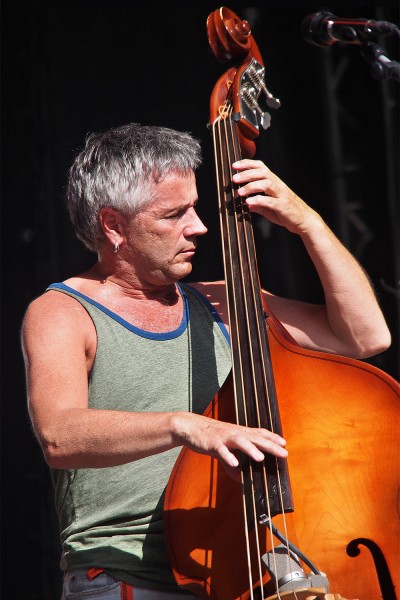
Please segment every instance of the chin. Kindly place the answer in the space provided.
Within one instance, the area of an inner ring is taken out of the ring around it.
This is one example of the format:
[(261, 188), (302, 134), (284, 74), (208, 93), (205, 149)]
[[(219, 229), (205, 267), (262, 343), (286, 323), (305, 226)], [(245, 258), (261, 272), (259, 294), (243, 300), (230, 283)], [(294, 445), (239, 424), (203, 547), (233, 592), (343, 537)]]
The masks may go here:
[(176, 275), (176, 279), (181, 279), (187, 276), (191, 273), (192, 269), (192, 265), (190, 264), (184, 264), (186, 265), (182, 265), (181, 268), (175, 270), (174, 275)]

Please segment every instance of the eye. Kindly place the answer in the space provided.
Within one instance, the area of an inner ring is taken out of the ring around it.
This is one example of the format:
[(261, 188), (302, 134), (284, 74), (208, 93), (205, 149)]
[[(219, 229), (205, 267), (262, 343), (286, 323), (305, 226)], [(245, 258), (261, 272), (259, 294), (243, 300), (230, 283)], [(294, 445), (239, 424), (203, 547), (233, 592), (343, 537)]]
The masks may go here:
[(171, 213), (166, 216), (166, 219), (178, 219), (185, 215), (187, 208), (185, 207), (178, 209), (175, 211)]
[(173, 219), (177, 219), (181, 217), (184, 213), (184, 211), (180, 210), (178, 211), (166, 216), (165, 218), (170, 220)]
[(197, 203), (191, 206), (184, 206), (181, 208), (177, 208), (176, 210), (165, 216), (165, 219), (173, 220), (174, 219), (178, 219), (184, 216), (192, 208), (197, 214)]

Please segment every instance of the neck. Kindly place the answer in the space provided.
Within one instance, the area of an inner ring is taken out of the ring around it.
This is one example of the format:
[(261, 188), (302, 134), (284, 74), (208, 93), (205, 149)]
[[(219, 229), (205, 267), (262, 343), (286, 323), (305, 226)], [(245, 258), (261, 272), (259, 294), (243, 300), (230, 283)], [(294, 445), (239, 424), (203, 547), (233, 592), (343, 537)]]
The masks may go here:
[(136, 278), (125, 273), (121, 273), (115, 270), (111, 270), (105, 269), (103, 264), (99, 261), (90, 269), (84, 275), (84, 277), (98, 282), (103, 287), (103, 293), (107, 289), (113, 293), (119, 293), (134, 299), (138, 299), (152, 301), (158, 301), (166, 305), (173, 305), (179, 300), (179, 293), (175, 283), (162, 284), (156, 285), (140, 282)]

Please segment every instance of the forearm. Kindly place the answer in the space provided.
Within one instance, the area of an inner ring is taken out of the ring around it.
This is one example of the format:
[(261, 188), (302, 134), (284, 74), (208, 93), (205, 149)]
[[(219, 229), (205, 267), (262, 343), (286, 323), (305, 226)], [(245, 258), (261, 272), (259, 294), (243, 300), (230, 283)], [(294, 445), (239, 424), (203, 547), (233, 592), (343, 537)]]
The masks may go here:
[(319, 216), (314, 213), (309, 219), (309, 224), (301, 233), (302, 240), (318, 273), (324, 291), (327, 323), (334, 334), (344, 347), (349, 349), (348, 353), (360, 357), (366, 357), (377, 353), (387, 348), (390, 343), (390, 333), (370, 282), (365, 272), (356, 260), (339, 241)]
[(95, 468), (116, 466), (165, 451), (177, 446), (185, 446), (197, 452), (209, 455), (220, 460), (227, 470), (237, 469), (239, 462), (235, 452), (243, 452), (256, 461), (262, 461), (266, 453), (283, 457), (287, 455), (285, 440), (278, 435), (265, 429), (252, 428), (220, 421), (200, 415), (186, 412), (166, 413), (136, 413), (78, 408), (73, 408), (50, 415), (46, 422), (48, 427), (36, 424), (36, 431), (49, 465), (55, 468)]
[(134, 413), (118, 411), (81, 408), (70, 408), (42, 417), (40, 423), (33, 418), (34, 428), (48, 464), (55, 468), (79, 468), (110, 467), (133, 461), (149, 455), (160, 453), (179, 445), (179, 441), (174, 433), (173, 413)]

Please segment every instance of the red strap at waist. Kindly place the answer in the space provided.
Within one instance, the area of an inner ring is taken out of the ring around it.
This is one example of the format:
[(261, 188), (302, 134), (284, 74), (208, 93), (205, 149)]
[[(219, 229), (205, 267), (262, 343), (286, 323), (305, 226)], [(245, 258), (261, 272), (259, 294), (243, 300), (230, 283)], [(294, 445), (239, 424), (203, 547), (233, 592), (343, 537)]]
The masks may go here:
[(90, 568), (87, 572), (87, 576), (91, 581), (97, 577), (99, 575), (104, 572), (104, 569), (100, 568), (97, 568), (93, 567), (94, 568)]
[(133, 587), (130, 585), (125, 583), (121, 583), (121, 600), (133, 600)]

